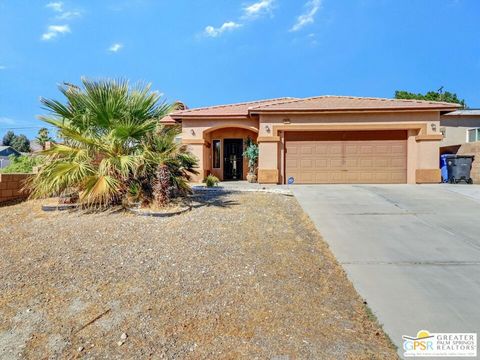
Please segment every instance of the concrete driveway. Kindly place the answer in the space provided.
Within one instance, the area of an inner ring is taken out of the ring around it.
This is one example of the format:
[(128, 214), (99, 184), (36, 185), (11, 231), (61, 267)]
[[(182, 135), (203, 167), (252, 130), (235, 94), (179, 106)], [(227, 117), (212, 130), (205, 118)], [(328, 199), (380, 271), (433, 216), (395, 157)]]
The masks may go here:
[(480, 186), (444, 185), (331, 185), (303, 186), (299, 185), (291, 188), (301, 205), (314, 222), (360, 294), (367, 302), (392, 340), (399, 348), (399, 354), (403, 354), (402, 345), (402, 335), (414, 335), (423, 328), (432, 332), (480, 332)]

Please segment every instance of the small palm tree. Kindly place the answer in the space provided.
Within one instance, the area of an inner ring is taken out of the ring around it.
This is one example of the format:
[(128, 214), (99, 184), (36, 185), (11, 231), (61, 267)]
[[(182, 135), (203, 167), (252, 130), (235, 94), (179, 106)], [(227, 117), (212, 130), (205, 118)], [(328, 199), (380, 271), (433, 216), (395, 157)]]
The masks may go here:
[(46, 128), (41, 128), (38, 132), (38, 134), (36, 138), (37, 143), (41, 146), (42, 146), (42, 149), (45, 150), (46, 144), (47, 142), (51, 142), (53, 140), (50, 136), (49, 134), (49, 130)]
[(250, 137), (249, 136), (245, 142), (245, 150), (243, 154), (248, 160), (248, 164), (249, 170), (247, 176), (247, 180), (250, 182), (256, 182), (257, 178), (256, 177), (256, 169), (259, 153), (259, 149), (257, 144)]
[[(162, 191), (169, 196), (162, 198), (161, 204), (167, 203), (171, 196), (181, 195), (189, 191), (188, 182), (190, 175), (196, 173), (197, 160), (184, 147), (177, 144), (174, 138), (179, 132), (178, 128), (167, 129), (159, 125), (159, 120), (176, 107), (160, 101), (160, 94), (150, 91), (150, 85), (130, 87), (127, 81), (104, 80), (99, 82), (82, 78), (82, 87), (64, 83), (59, 89), (67, 100), (65, 104), (55, 100), (41, 99), (44, 108), (51, 113), (47, 116), (41, 116), (40, 119), (57, 128), (61, 142), (44, 151), (46, 161), (36, 176), (30, 181), (31, 197), (36, 198), (69, 193), (78, 194), (79, 202), (91, 207), (118, 204), (127, 198), (130, 189), (138, 185), (145, 202), (150, 202), (159, 197), (153, 191)], [(160, 168), (168, 179), (163, 179), (161, 187), (153, 187)]]

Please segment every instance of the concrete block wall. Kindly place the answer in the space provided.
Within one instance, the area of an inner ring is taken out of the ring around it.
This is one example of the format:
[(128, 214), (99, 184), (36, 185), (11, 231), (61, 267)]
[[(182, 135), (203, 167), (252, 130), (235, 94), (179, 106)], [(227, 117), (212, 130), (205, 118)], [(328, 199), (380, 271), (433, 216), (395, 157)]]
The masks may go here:
[(480, 142), (475, 142), (473, 143), (465, 143), (461, 145), (457, 153), (459, 155), (474, 155), (475, 159), (473, 163), (471, 172), (471, 176), (475, 184), (480, 184)]
[(25, 182), (32, 174), (0, 174), (0, 203), (7, 201), (25, 198), (28, 196), (28, 193), (22, 192)]

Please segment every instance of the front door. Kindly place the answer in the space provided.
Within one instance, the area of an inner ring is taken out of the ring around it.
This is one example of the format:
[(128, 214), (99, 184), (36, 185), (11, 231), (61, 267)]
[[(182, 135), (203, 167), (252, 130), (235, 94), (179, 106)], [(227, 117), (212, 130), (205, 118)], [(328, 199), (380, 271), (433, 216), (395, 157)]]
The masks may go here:
[(224, 139), (224, 180), (242, 180), (243, 176), (243, 139)]

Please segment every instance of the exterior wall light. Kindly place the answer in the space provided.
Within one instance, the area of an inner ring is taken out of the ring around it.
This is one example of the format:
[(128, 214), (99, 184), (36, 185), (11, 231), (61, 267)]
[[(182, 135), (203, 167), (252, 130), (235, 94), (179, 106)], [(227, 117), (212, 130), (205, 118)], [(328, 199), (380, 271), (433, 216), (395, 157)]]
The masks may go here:
[(283, 123), (286, 124), (290, 124), (291, 122), (292, 121), (288, 118), (284, 119), (283, 118)]
[(268, 124), (267, 126), (266, 124), (265, 129), (267, 133), (270, 133), (271, 130)]
[(194, 129), (191, 129), (190, 132), (192, 136), (196, 134), (195, 133)]
[(435, 132), (436, 132), (437, 128), (436, 124), (434, 123), (432, 123), (431, 126), (432, 131)]

